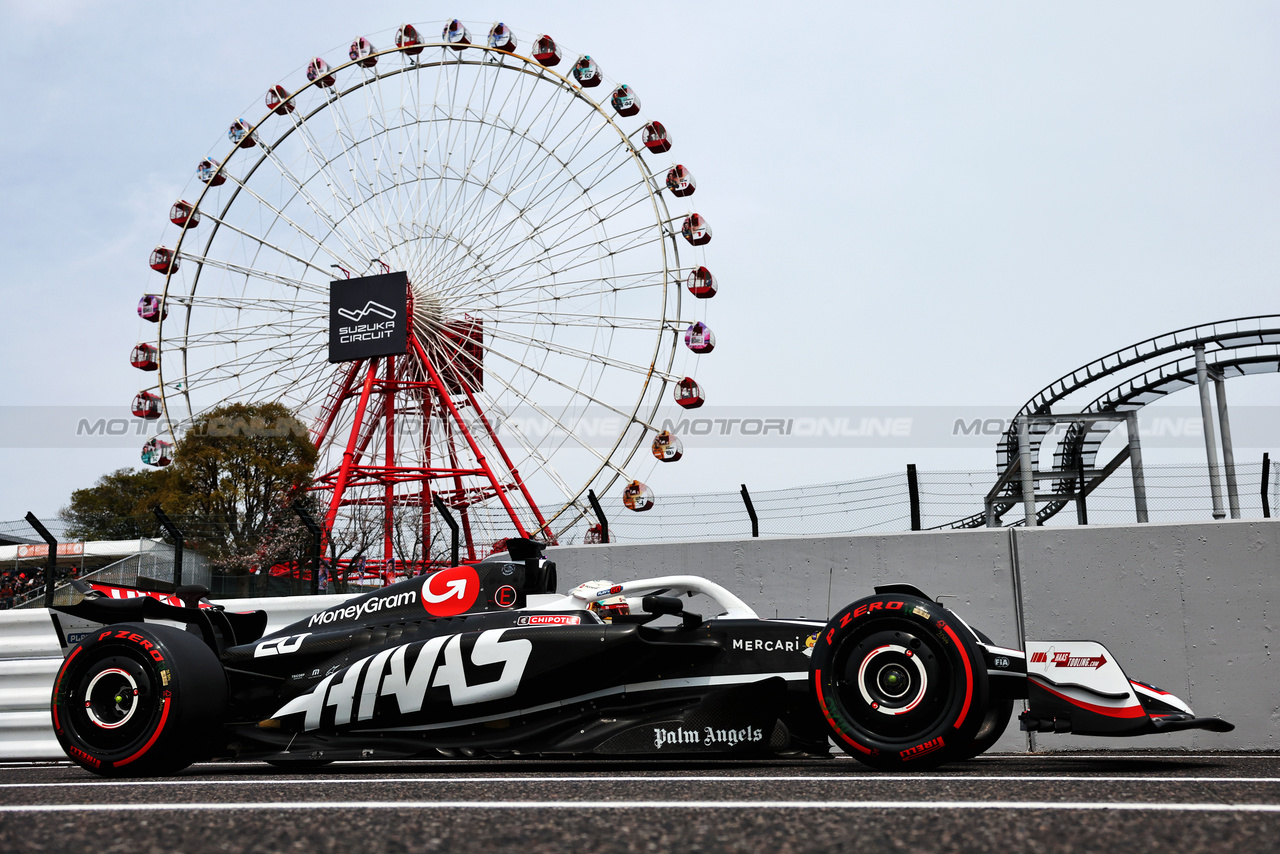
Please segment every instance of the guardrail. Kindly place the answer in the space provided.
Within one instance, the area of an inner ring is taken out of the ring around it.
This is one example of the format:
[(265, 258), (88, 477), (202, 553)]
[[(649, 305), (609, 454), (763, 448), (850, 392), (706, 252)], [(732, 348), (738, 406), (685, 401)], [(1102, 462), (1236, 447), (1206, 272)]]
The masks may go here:
[[(63, 659), (57, 636), (48, 609), (26, 609), (0, 612), (0, 760), (45, 760), (66, 758), (53, 733), (49, 709), (52, 682)], [(226, 600), (220, 603), (234, 611), (263, 610), (268, 614), (267, 632), (270, 632), (345, 600), (346, 595)]]

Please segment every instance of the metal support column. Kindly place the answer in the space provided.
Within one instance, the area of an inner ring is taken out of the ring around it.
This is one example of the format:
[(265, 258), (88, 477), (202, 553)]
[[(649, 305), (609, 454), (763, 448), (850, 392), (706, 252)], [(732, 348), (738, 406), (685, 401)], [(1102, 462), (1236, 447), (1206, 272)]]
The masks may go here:
[(1130, 411), (1126, 417), (1126, 424), (1128, 436), (1128, 447), (1135, 504), (1136, 522), (1141, 523), (1147, 523), (1149, 519), (1139, 435), (1139, 429), (1136, 411)]
[(741, 488), (741, 495), (751, 522), (752, 532), (752, 538), (759, 538), (759, 529), (758, 518), (746, 485), (742, 483)]
[(1018, 420), (1019, 461), (1024, 511), (1025, 524), (1029, 527), (1035, 527), (1038, 523), (1036, 515), (1035, 482), (1031, 462), (1030, 437), (1029, 419), (1021, 416)]
[(460, 561), (459, 544), (459, 525), (455, 518), (439, 495), (434, 496), (433, 504), (451, 530), (451, 566), (458, 566)]
[(47, 609), (52, 607), (54, 599), (54, 586), (56, 579), (56, 567), (58, 543), (57, 539), (52, 535), (32, 512), (27, 512), (25, 519), (47, 543), (48, 553), (45, 574), (45, 591), (43, 607)]
[(921, 516), (917, 469), (915, 464), (907, 464), (907, 478), (910, 508), (911, 531), (918, 531), (922, 530)]
[(1212, 416), (1212, 408), (1209, 396), (1207, 368), (1204, 346), (1199, 345), (1194, 348), (1197, 382), (1199, 391), (1212, 503), (1212, 515), (1214, 519), (1224, 519), (1226, 514), (1223, 508), (1221, 485), (1219, 474), (1217, 449)]
[(308, 530), (311, 536), (309, 560), (311, 567), (311, 594), (318, 596), (322, 542), (322, 529), (310, 514), (300, 500), (293, 501), (292, 509)]
[(593, 489), (588, 489), (588, 499), (597, 517), (600, 526), (601, 536), (601, 544), (607, 544), (610, 542), (609, 535), (608, 522), (603, 510)]
[(1084, 459), (1082, 454), (1079, 459), (1078, 470), (1078, 484), (1076, 500), (1077, 524), (1083, 526), (1088, 526), (1087, 499), (1087, 486), (1088, 482), (1086, 477)]
[(176, 527), (163, 511), (157, 504), (153, 509), (153, 513), (160, 524), (173, 539), (174, 544), (173, 581), (175, 588), (182, 585), (182, 575), (185, 533)]
[(1264, 452), (1262, 465), (1261, 488), (1261, 500), (1264, 518), (1271, 518), (1270, 497), (1270, 473), (1271, 463), (1269, 452)]
[(1220, 430), (1221, 434), (1223, 459), (1228, 496), (1228, 506), (1231, 519), (1241, 519), (1241, 513), (1232, 439), (1230, 428), (1224, 376), (1216, 370), (1211, 376), (1214, 381)]

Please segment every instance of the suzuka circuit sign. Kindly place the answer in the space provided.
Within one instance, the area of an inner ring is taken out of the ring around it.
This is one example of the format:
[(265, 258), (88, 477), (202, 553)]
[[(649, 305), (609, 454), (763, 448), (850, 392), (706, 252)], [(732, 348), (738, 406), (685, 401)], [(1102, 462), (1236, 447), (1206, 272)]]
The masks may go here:
[(407, 331), (406, 300), (408, 281), (405, 271), (331, 282), (330, 292), (329, 361), (333, 363), (368, 358), (403, 354), (407, 352)]

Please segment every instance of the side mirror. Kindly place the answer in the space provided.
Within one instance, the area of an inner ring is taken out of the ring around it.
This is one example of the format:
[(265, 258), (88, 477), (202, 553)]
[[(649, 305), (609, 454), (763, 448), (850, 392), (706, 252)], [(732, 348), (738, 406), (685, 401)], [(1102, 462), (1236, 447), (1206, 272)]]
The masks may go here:
[(649, 614), (660, 615), (680, 615), (683, 611), (683, 605), (678, 597), (674, 597), (655, 595), (647, 595), (642, 598), (642, 610)]

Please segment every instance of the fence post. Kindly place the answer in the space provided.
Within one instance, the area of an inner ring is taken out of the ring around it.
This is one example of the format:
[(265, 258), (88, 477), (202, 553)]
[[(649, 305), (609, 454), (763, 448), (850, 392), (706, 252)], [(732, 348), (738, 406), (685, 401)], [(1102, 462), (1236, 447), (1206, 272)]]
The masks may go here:
[(25, 519), (48, 544), (48, 554), (45, 573), (45, 587), (44, 608), (51, 608), (53, 603), (58, 541), (52, 535), (32, 512), (27, 512)]
[(758, 518), (755, 510), (748, 490), (745, 484), (741, 484), (741, 495), (751, 522), (753, 538), (758, 538), (759, 532)]
[(601, 532), (601, 543), (606, 544), (610, 543), (608, 527), (608, 522), (596, 495), (592, 489), (588, 489), (588, 499), (599, 521)]
[(459, 566), (459, 525), (439, 495), (433, 496), (433, 504), (451, 530), (451, 566)]
[(1264, 518), (1271, 518), (1269, 493), (1270, 489), (1270, 459), (1269, 452), (1264, 452), (1262, 465), (1261, 488), (1261, 498)]
[(915, 464), (907, 464), (907, 478), (910, 506), (910, 522), (912, 531), (918, 531), (922, 530), (919, 492), (918, 487), (917, 470)]
[(309, 556), (311, 565), (312, 573), (311, 594), (317, 596), (319, 592), (320, 554), (322, 538), (322, 530), (319, 525), (310, 514), (300, 500), (295, 500), (292, 506), (293, 510), (311, 534), (310, 552)]
[(184, 547), (184, 533), (175, 526), (159, 506), (157, 505), (152, 508), (153, 513), (161, 525), (174, 541), (173, 583), (175, 588), (182, 585), (182, 571)]
[(1084, 456), (1081, 454), (1078, 461), (1078, 488), (1076, 502), (1077, 520), (1077, 524), (1083, 526), (1088, 525), (1087, 501), (1086, 489), (1088, 481), (1086, 477), (1085, 470)]

